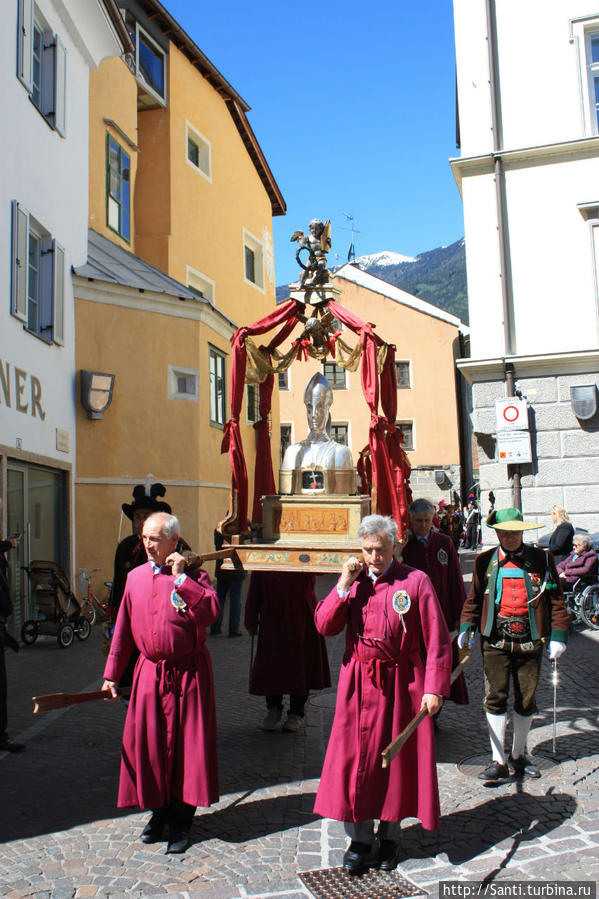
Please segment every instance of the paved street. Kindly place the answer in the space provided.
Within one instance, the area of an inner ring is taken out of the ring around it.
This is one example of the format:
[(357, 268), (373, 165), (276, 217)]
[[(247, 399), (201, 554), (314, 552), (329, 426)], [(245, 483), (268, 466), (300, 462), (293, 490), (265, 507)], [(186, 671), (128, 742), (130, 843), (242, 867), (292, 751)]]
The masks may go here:
[[(115, 809), (123, 703), (92, 703), (33, 718), (30, 697), (35, 694), (97, 688), (103, 665), (100, 627), (95, 627), (89, 641), (61, 651), (53, 638), (44, 638), (16, 655), (8, 653), (10, 735), (28, 744), (22, 755), (0, 754), (2, 797), (0, 819), (0, 895), (7, 897), (122, 897), (169, 896), (217, 898), (311, 896), (297, 873), (339, 866), (346, 842), (341, 823), (315, 818), (312, 807), (334, 707), (334, 689), (313, 696), (308, 703), (306, 725), (299, 733), (262, 733), (263, 699), (247, 696), (250, 638), (209, 637), (216, 683), (221, 801), (214, 808), (197, 812), (192, 833), (194, 843), (184, 856), (166, 856), (164, 843), (144, 847), (138, 838), (148, 813)], [(599, 632), (575, 632), (560, 666), (556, 754), (552, 753), (552, 695), (549, 665), (545, 663), (538, 697), (539, 711), (528, 742), (544, 771), (543, 778), (489, 787), (475, 777), (488, 760), (486, 730), (481, 706), (482, 682), (478, 650), (467, 673), (472, 705), (458, 708), (449, 702), (442, 713), (437, 737), (442, 819), (440, 832), (428, 835), (412, 818), (403, 824), (403, 856), (396, 874), (386, 875), (389, 885), (403, 877), (436, 897), (439, 880), (599, 880), (599, 730)], [(342, 636), (327, 642), (335, 680), (344, 646)], [(320, 578), (320, 594), (331, 586), (331, 578)]]

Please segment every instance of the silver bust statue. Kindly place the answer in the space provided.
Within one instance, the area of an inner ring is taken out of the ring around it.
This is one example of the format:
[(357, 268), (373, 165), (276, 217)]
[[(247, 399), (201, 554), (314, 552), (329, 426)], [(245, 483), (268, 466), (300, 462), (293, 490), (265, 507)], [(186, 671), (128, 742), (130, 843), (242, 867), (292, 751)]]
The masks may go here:
[(282, 469), (309, 471), (315, 467), (321, 470), (344, 470), (353, 469), (353, 459), (349, 447), (332, 440), (327, 430), (330, 408), (333, 401), (333, 392), (326, 378), (320, 373), (316, 373), (307, 384), (304, 395), (309, 432), (304, 440), (288, 447), (283, 457)]

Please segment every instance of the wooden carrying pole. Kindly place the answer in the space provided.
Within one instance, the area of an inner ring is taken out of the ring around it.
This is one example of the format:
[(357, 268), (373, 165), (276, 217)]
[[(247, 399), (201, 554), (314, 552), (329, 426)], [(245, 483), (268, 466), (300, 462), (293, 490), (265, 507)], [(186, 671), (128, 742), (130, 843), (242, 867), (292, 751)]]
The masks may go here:
[[(34, 703), (33, 714), (60, 709), (73, 705), (92, 701), (103, 700), (114, 700), (109, 690), (98, 690), (96, 691), (77, 693), (58, 693), (35, 696), (31, 698)], [(132, 688), (128, 687), (119, 691), (119, 698), (129, 696)]]
[[(414, 732), (420, 723), (427, 717), (428, 713), (427, 709), (421, 709), (420, 711), (401, 732), (381, 753), (383, 769), (388, 767), (390, 763), (401, 750), (409, 738)], [(463, 670), (470, 661), (470, 653), (468, 653), (456, 667), (452, 673), (450, 681), (451, 686)]]

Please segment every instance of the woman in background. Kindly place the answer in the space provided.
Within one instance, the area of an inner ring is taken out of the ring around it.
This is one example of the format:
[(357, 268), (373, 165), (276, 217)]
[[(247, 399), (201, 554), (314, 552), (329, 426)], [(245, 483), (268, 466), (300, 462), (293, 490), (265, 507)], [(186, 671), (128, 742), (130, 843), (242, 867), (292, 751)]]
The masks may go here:
[(574, 528), (569, 519), (565, 508), (560, 506), (554, 505), (552, 509), (552, 520), (555, 526), (549, 541), (549, 549), (553, 556), (556, 564), (563, 561), (571, 552), (573, 547)]

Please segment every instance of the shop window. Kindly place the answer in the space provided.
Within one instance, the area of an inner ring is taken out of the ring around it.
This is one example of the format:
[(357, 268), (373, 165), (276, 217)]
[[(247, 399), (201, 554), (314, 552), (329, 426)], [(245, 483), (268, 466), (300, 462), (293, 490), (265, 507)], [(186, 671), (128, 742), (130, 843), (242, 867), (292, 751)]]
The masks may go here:
[(50, 30), (33, 0), (18, 0), (17, 51), (17, 76), (28, 92), (30, 98), (50, 126), (58, 132), (61, 136), (65, 136), (66, 100), (66, 50), (59, 37)]
[(211, 144), (207, 139), (188, 122), (186, 124), (186, 150), (188, 163), (209, 181), (211, 181)]
[(411, 376), (411, 362), (402, 360), (395, 362), (396, 372), (396, 380), (398, 389), (406, 389), (412, 387)]
[(325, 362), (323, 365), (323, 373), (332, 389), (346, 389), (347, 385), (346, 370), (334, 362)]
[(107, 134), (106, 155), (106, 193), (107, 225), (126, 240), (130, 241), (130, 202), (131, 198), (130, 183), (130, 157), (109, 133)]
[(209, 350), (209, 379), (210, 401), (210, 424), (223, 428), (225, 421), (225, 354), (210, 345)]
[(49, 343), (64, 344), (64, 279), (65, 253), (63, 247), (16, 201), (12, 201), (11, 283), (11, 314), (23, 322), (27, 329)]

